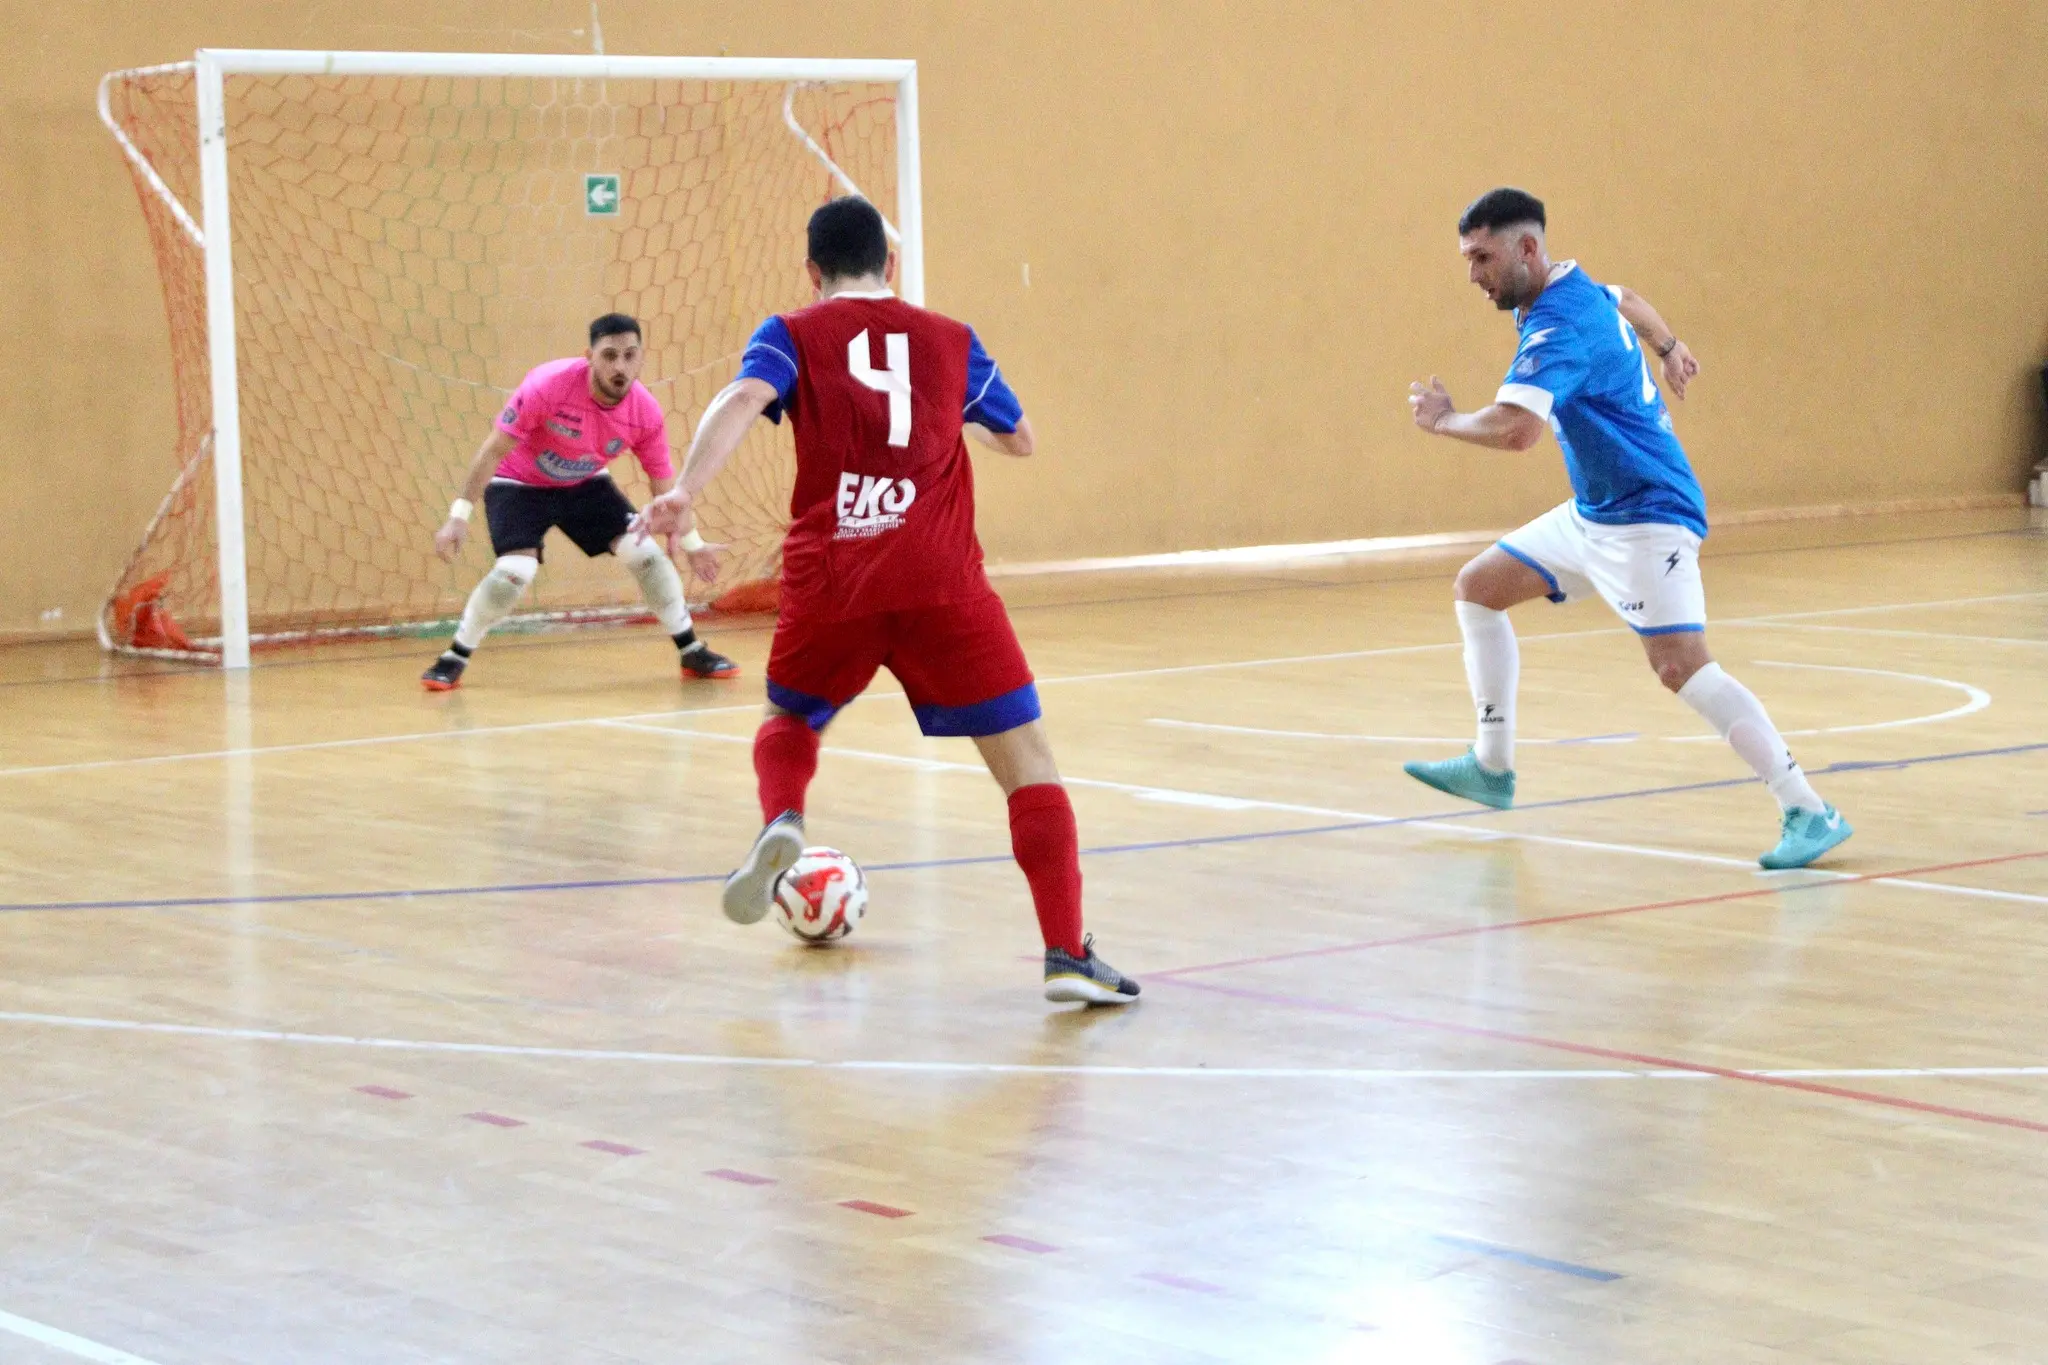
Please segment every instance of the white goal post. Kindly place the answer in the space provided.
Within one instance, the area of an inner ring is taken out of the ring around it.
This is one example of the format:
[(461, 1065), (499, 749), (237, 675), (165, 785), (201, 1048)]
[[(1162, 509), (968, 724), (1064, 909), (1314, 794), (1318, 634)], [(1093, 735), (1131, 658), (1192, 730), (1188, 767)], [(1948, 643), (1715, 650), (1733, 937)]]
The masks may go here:
[[(228, 118), (228, 79), (236, 76), (443, 78), (494, 80), (781, 82), (794, 94), (800, 84), (853, 82), (894, 87), (896, 199), (892, 232), (898, 248), (901, 296), (916, 304), (925, 300), (916, 63), (908, 60), (866, 60), (201, 49), (190, 66), (198, 119), (197, 146), (200, 207), (197, 224), (107, 110), (106, 88), (102, 86), (101, 113), (145, 185), (164, 198), (183, 231), (203, 248), (205, 336), (210, 386), (220, 625), (218, 658), (226, 669), (248, 668), (250, 658), (250, 589), (244, 503), (242, 408), (236, 324), (236, 283), (230, 227), (230, 163), (237, 135)], [(847, 191), (858, 188), (791, 114), (787, 96), (781, 110), (789, 132)]]

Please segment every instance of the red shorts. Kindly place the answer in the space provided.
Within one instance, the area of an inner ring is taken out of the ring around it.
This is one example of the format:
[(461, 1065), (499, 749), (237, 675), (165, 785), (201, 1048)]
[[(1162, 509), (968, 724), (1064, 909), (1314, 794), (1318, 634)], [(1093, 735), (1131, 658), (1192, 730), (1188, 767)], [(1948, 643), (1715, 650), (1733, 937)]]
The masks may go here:
[(900, 680), (923, 733), (929, 736), (980, 736), (998, 734), (1040, 718), (1041, 710), (1032, 675), (999, 596), (989, 595), (953, 604), (825, 622), (786, 616), (778, 621), (767, 667), (767, 700), (819, 730), (868, 686), (878, 669), (886, 667)]

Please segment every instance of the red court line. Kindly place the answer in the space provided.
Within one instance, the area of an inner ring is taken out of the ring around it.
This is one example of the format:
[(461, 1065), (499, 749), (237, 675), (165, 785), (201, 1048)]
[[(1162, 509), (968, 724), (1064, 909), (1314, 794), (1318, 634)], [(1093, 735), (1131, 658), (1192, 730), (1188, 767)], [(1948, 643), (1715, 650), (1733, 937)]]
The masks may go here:
[(1243, 1000), (1516, 1044), (1664, 1070), (1677, 1070), (1910, 1111), (2048, 1134), (2048, 1122), (1930, 1103), (1800, 1079), (1770, 1075), (1673, 1058), (1486, 1027), (1416, 1017), (1281, 994), (1192, 981), (1176, 981), (1182, 987)]
[(839, 1206), (845, 1208), (885, 1218), (894, 1219), (912, 1216), (914, 1211), (899, 1208), (861, 1199), (839, 1200)]
[(1380, 948), (1411, 945), (1472, 936), (1642, 913), (1651, 911), (1754, 899), (1798, 891), (1927, 875), (2048, 857), (2048, 850), (2036, 850), (1977, 859), (1833, 878), (1829, 880), (1769, 886), (1716, 894), (1447, 929), (1148, 972), (1145, 979), (1170, 979), (1208, 972), (1346, 954)]
[(591, 1140), (578, 1144), (582, 1147), (612, 1155), (624, 1157), (645, 1154), (645, 1150), (618, 1143), (602, 1140)]

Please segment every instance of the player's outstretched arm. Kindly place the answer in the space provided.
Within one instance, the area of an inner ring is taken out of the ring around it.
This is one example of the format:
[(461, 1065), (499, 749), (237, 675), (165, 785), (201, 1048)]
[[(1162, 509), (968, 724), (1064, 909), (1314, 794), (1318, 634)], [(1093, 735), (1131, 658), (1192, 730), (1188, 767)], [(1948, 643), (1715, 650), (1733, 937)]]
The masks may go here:
[(514, 438), (494, 429), (479, 448), (465, 476), (461, 491), (449, 517), (436, 534), (434, 540), (436, 552), (444, 561), (452, 562), (459, 555), (468, 533), (470, 512), (483, 497), (492, 473), (517, 444)]
[(777, 390), (765, 381), (743, 377), (730, 384), (715, 397), (700, 420), (684, 463), (681, 480), (673, 490), (652, 499), (635, 519), (631, 531), (641, 537), (686, 532), (695, 526), (691, 508), (696, 497), (709, 485), (738, 448), (752, 424), (778, 399)]
[(1699, 371), (1699, 364), (1685, 343), (1678, 337), (1648, 300), (1626, 286), (1616, 286), (1615, 293), (1617, 308), (1645, 345), (1660, 357), (1665, 379), (1674, 397), (1683, 400), (1687, 385)]
[(1035, 452), (1035, 439), (1028, 418), (1020, 415), (1014, 430), (1006, 433), (995, 431), (977, 422), (965, 422), (963, 429), (976, 442), (986, 447), (1014, 457), (1028, 457)]
[(1409, 401), (1416, 425), (1429, 432), (1488, 448), (1516, 451), (1530, 450), (1540, 441), (1547, 428), (1545, 420), (1529, 409), (1496, 402), (1467, 415), (1456, 411), (1454, 402), (1439, 378), (1433, 376), (1427, 386), (1412, 382)]

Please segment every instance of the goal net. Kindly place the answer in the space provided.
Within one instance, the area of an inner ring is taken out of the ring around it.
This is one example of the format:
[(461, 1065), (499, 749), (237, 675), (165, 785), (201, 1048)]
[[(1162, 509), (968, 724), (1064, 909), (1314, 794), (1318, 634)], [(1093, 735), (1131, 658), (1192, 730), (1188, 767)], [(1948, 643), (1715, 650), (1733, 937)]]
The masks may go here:
[[(531, 366), (583, 350), (588, 319), (615, 310), (641, 320), (647, 357), (643, 381), (665, 408), (678, 460), (706, 403), (732, 377), (747, 336), (764, 316), (808, 302), (801, 230), (819, 202), (857, 189), (902, 233), (905, 297), (920, 298), (912, 64), (690, 59), (201, 52), (198, 61), (111, 74), (102, 85), (101, 112), (126, 154), (155, 252), (169, 325), (176, 411), (164, 497), (100, 612), (100, 638), (109, 648), (246, 662), (247, 646), (377, 633), (424, 633), (448, 628), (491, 557), (482, 525), (454, 566), (435, 558), (431, 539), (492, 419)], [(773, 582), (792, 473), (786, 430), (761, 424), (698, 509), (703, 534), (732, 548), (719, 585), (691, 584), (693, 599)], [(554, 543), (522, 622), (638, 619), (638, 591), (618, 566)], [(611, 468), (636, 503), (648, 489), (630, 454)], [(226, 155), (201, 136), (211, 78)]]

